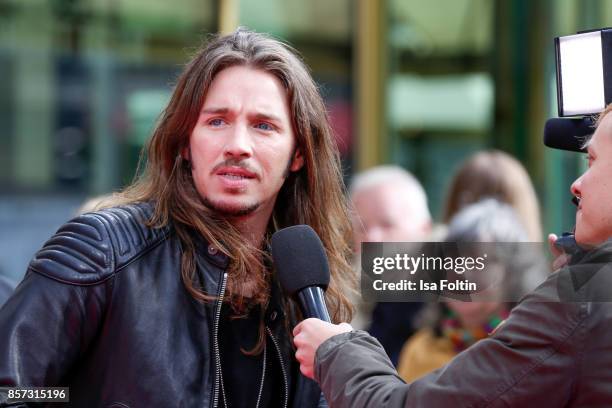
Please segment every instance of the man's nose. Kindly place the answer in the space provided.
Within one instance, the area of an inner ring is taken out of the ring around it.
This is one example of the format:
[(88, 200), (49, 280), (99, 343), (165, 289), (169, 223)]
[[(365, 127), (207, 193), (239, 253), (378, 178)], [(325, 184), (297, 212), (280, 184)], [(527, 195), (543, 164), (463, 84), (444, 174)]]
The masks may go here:
[(252, 146), (250, 137), (247, 126), (242, 124), (237, 124), (229, 130), (224, 151), (224, 156), (227, 158), (231, 157), (238, 158), (244, 158), (251, 157), (252, 153)]
[(570, 188), (571, 193), (576, 197), (580, 197), (581, 195), (581, 188), (582, 176), (581, 176), (573, 182)]

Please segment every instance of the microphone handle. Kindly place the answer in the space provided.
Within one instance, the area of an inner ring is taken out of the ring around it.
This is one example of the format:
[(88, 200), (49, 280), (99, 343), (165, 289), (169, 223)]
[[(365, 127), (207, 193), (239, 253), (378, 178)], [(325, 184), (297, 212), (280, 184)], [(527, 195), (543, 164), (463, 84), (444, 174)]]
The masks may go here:
[[(309, 286), (294, 294), (304, 318), (315, 318), (332, 323), (325, 303), (324, 292), (321, 287), (315, 286)], [(320, 388), (316, 382), (299, 373), (297, 380), (296, 389), (293, 401), (302, 408), (316, 408), (322, 405), (319, 400), (323, 398)], [(312, 401), (312, 405), (308, 407), (304, 405), (304, 401)], [(315, 397), (319, 396), (319, 399)]]
[(324, 292), (319, 286), (310, 286), (300, 290), (297, 294), (297, 299), (304, 318), (317, 318), (327, 322), (331, 322), (331, 320), (325, 303)]

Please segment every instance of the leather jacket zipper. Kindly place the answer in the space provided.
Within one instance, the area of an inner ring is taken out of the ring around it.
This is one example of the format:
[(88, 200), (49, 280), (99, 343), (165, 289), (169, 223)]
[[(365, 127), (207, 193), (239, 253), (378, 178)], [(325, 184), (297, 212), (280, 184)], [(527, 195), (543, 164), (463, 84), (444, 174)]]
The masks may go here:
[[(227, 401), (223, 385), (220, 353), (220, 349), (218, 339), (220, 319), (223, 300), (227, 283), (228, 274), (224, 272), (220, 289), (218, 295), (215, 312), (215, 319), (213, 331), (213, 345), (216, 370), (216, 375), (213, 396), (213, 408), (219, 408), (219, 392), (221, 389), (223, 400), (226, 405)], [(284, 408), (288, 408), (288, 381), (286, 369), (280, 348), (277, 341), (269, 327), (267, 325), (265, 328), (272, 341), (278, 356), (283, 376), (284, 394)], [(267, 356), (267, 347), (264, 347), (262, 377), (256, 404), (256, 408), (259, 408), (266, 374)]]
[(281, 368), (283, 376), (284, 392), (284, 408), (288, 408), (288, 379), (286, 370), (284, 362), (280, 348), (275, 338), (272, 333), (272, 332), (267, 325), (265, 328), (273, 343), (276, 351), (279, 358)]
[(264, 345), (263, 358), (263, 365), (261, 381), (259, 390), (256, 404), (256, 408), (259, 408), (261, 400), (266, 373), (267, 355), (267, 347), (265, 343)]
[(223, 399), (226, 403), (227, 401), (225, 397), (225, 390), (221, 388), (223, 387), (220, 351), (218, 339), (218, 335), (219, 327), (222, 305), (226, 287), (228, 274), (224, 272), (222, 281), (218, 295), (218, 299), (216, 304), (215, 319), (213, 330), (213, 342), (214, 356), (216, 368), (216, 374), (213, 392), (213, 408), (217, 408), (219, 405), (219, 390), (222, 389), (223, 395)]

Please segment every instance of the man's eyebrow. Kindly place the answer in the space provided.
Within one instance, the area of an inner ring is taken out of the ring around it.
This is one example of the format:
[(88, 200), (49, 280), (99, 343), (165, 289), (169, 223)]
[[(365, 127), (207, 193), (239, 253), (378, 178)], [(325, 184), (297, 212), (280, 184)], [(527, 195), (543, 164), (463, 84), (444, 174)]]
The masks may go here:
[(276, 122), (282, 123), (282, 121), (280, 117), (273, 114), (261, 112), (257, 112), (251, 116), (254, 117), (252, 118), (259, 120), (268, 120)]
[(225, 114), (229, 112), (229, 110), (228, 108), (220, 107), (214, 107), (210, 108), (202, 109), (200, 113), (203, 114)]
[[(282, 123), (282, 121), (280, 117), (276, 115), (270, 113), (262, 112), (257, 112), (252, 115), (252, 118), (259, 120), (267, 120)], [(206, 108), (201, 110), (200, 114), (226, 114), (229, 112), (229, 108), (223, 107), (212, 107)]]

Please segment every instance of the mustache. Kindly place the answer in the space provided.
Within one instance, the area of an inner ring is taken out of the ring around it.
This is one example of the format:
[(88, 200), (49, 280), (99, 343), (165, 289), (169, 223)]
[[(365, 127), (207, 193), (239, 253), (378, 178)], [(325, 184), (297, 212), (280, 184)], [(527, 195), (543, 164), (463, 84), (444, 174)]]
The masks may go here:
[(224, 167), (238, 167), (251, 173), (255, 174), (258, 179), (261, 177), (259, 171), (251, 166), (242, 159), (231, 158), (219, 163), (214, 166), (211, 173), (214, 174), (220, 169)]

